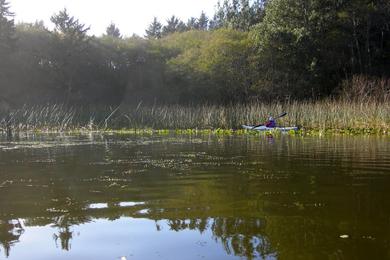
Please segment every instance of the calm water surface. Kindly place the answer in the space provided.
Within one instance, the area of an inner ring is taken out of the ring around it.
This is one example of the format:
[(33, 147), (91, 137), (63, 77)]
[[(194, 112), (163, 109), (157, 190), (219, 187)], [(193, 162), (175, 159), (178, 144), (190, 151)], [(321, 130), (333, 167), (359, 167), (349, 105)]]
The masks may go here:
[(248, 136), (123, 136), (107, 135), (73, 136), (53, 135), (21, 136), (10, 141), (0, 136), (0, 259), (256, 259), (390, 259), (390, 137), (367, 137), (304, 138), (284, 136), (275, 138)]

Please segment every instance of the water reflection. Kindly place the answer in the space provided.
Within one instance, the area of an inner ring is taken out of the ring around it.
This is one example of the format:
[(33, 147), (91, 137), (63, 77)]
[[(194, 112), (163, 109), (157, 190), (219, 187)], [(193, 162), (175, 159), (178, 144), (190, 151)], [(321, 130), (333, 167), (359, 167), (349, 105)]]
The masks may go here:
[[(192, 254), (187, 252), (187, 258), (197, 259), (208, 254), (198, 255), (203, 247), (213, 253), (213, 259), (239, 258), (254, 259), (296, 259), (383, 259), (390, 255), (388, 240), (390, 227), (388, 220), (390, 216), (389, 188), (390, 180), (390, 146), (387, 138), (333, 138), (329, 139), (282, 137), (272, 138), (246, 137), (178, 136), (158, 137), (73, 136), (30, 136), (13, 142), (0, 141), (0, 242), (3, 247), (5, 257), (17, 257), (34, 246), (23, 240), (43, 229), (51, 241), (42, 245), (40, 254), (66, 258), (81, 256), (80, 245), (89, 253), (94, 250), (99, 251), (93, 241), (81, 240), (90, 233), (106, 232), (102, 239), (108, 245), (105, 236), (113, 236), (114, 243), (125, 244), (123, 237), (129, 235), (123, 221), (142, 224), (143, 229), (133, 235), (142, 237), (133, 243), (152, 244), (161, 234), (163, 245), (169, 248), (169, 242), (179, 246), (187, 242), (181, 235), (191, 234), (192, 244), (185, 250), (195, 250)], [(169, 259), (186, 252), (177, 248), (172, 251), (161, 249)], [(109, 259), (117, 257), (116, 246), (106, 248)], [(156, 255), (144, 249), (142, 259), (155, 259)], [(65, 255), (44, 248), (56, 245)], [(122, 245), (123, 249), (137, 251), (133, 245)], [(23, 219), (24, 224), (18, 224), (15, 219)], [(97, 258), (106, 259), (100, 254)]]
[(20, 220), (18, 219), (11, 219), (9, 220), (5, 219), (0, 219), (0, 244), (3, 248), (6, 257), (7, 257), (11, 254), (10, 253), (11, 245), (12, 247), (15, 243), (19, 242), (19, 238), (22, 234), (24, 231), (23, 227)]

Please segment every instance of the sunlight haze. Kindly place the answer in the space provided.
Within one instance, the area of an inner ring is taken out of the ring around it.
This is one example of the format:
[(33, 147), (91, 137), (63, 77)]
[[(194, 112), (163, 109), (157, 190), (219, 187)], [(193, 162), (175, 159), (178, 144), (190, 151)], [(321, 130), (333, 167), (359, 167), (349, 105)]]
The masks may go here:
[(199, 17), (202, 10), (209, 16), (213, 15), (217, 0), (146, 0), (142, 1), (138, 0), (113, 0), (109, 1), (97, 0), (37, 0), (33, 1), (27, 0), (9, 0), (12, 10), (15, 14), (15, 22), (34, 22), (42, 19), (49, 28), (54, 27), (50, 21), (51, 16), (66, 7), (71, 15), (76, 17), (81, 22), (91, 27), (90, 33), (98, 36), (104, 33), (107, 26), (112, 22), (116, 24), (123, 35), (130, 36), (134, 33), (143, 36), (147, 27), (155, 16), (164, 24), (167, 18), (174, 15), (186, 22), (189, 17)]

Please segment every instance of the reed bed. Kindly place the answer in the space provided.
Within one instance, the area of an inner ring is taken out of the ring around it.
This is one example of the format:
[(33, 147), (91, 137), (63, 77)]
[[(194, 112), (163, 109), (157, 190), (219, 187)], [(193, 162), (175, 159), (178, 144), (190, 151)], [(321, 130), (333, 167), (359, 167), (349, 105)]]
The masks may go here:
[(333, 130), (354, 130), (358, 131), (365, 130), (388, 133), (390, 129), (390, 104), (386, 102), (369, 101), (364, 103), (353, 101), (326, 100), (314, 102), (295, 102), (268, 104), (256, 103), (245, 105), (232, 105), (228, 106), (206, 105), (183, 106), (177, 105), (165, 105), (145, 106), (140, 103), (136, 106), (129, 106), (123, 105), (116, 107), (82, 108), (69, 107), (64, 105), (52, 105), (29, 107), (25, 106), (21, 108), (7, 111), (0, 111), (0, 128), (4, 131), (11, 129), (15, 131), (61, 131), (82, 130), (89, 131), (93, 130), (136, 129), (239, 129), (242, 124), (258, 124), (264, 122), (269, 115), (275, 116), (283, 112), (288, 112), (287, 116), (277, 121), (280, 126), (299, 126), (307, 130), (316, 130), (320, 131)]

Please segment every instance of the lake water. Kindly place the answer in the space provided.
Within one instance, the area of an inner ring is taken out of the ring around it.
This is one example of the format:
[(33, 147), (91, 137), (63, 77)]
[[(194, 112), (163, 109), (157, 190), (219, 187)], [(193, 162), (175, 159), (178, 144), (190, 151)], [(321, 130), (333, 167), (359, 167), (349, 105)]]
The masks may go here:
[(105, 135), (31, 135), (16, 137), (12, 141), (0, 136), (0, 259), (238, 259), (384, 259), (390, 257), (390, 137), (298, 137), (282, 136), (273, 138), (264, 136), (196, 136), (174, 135), (163, 136)]

